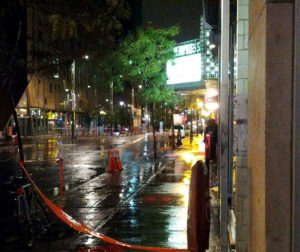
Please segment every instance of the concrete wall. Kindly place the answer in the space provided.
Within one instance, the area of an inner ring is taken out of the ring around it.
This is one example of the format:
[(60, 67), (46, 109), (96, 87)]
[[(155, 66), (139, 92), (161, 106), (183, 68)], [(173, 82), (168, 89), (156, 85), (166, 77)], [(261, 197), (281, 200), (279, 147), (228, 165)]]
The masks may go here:
[(291, 251), (291, 231), (292, 223), (291, 219), (292, 191), (291, 169), (292, 117), (292, 91), (293, 47), (293, 3), (289, 1), (274, 1), (250, 0), (249, 5), (249, 72), (248, 97), (248, 162), (251, 180), (250, 185), (251, 192), (250, 209), (251, 213), (249, 239), (251, 246), (249, 251)]
[(238, 0), (237, 15), (237, 45), (236, 49), (237, 63), (237, 71), (235, 87), (234, 114), (235, 114), (234, 118), (235, 124), (234, 132), (235, 146), (234, 153), (236, 156), (236, 202), (235, 206), (236, 226), (236, 249), (238, 252), (247, 251), (248, 245), (247, 238), (249, 223), (249, 213), (248, 180), (247, 153), (247, 113), (248, 91), (248, 0)]

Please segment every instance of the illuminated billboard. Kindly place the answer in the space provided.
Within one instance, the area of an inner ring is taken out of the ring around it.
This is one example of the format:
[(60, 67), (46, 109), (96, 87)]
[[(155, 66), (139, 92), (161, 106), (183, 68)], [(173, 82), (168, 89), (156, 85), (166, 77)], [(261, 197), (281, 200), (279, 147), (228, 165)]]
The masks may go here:
[(201, 57), (200, 53), (191, 55), (185, 56), (183, 56), (175, 58), (173, 62), (169, 61), (168, 63), (167, 61), (167, 78), (168, 76), (167, 84), (177, 84), (191, 82), (199, 82), (201, 79)]
[(167, 73), (167, 78), (168, 76), (167, 83), (168, 85), (188, 83), (200, 82), (202, 77), (201, 66), (201, 55), (197, 48), (196, 44), (193, 42), (187, 44), (181, 45), (174, 48), (174, 52), (176, 53), (176, 57), (173, 61), (168, 61), (166, 69)]
[(216, 58), (216, 45), (212, 44), (209, 39), (210, 35), (210, 30), (204, 27), (204, 20), (201, 18), (200, 38), (184, 42), (178, 45), (174, 49), (175, 55), (175, 59), (171, 61), (168, 61), (166, 66), (167, 80), (166, 84), (174, 87), (175, 90), (190, 90), (202, 88), (205, 88), (204, 80), (217, 80), (219, 75), (218, 62)]

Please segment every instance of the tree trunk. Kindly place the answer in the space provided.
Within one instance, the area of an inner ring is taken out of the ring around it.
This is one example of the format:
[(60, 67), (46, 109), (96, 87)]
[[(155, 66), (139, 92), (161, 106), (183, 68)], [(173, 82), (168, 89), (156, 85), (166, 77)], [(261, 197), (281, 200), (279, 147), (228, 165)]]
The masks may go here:
[(174, 107), (172, 110), (171, 121), (172, 119), (172, 149), (175, 149), (175, 139), (174, 124), (174, 120), (173, 116), (174, 112)]
[(152, 126), (153, 136), (154, 152), (154, 157), (156, 160), (157, 156), (157, 150), (156, 141), (155, 126), (155, 104), (153, 104), (152, 107)]

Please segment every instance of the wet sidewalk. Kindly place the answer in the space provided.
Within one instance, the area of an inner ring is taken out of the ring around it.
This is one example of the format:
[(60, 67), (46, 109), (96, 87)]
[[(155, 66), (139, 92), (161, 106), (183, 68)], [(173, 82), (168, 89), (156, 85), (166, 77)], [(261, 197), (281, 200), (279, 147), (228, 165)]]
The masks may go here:
[[(160, 153), (161, 158), (155, 162), (152, 160), (140, 162), (136, 161), (125, 165), (124, 169), (118, 173), (105, 173), (67, 193), (64, 197), (63, 206), (65, 211), (80, 222), (84, 223), (98, 231), (120, 241), (137, 245), (156, 247), (187, 248), (186, 226), (189, 191), (189, 185), (192, 163), (198, 159), (203, 158), (203, 151), (199, 150), (199, 144), (190, 145), (189, 139), (185, 138), (181, 147), (175, 153), (170, 149)], [(46, 248), (50, 246), (54, 251), (64, 250), (69, 251), (85, 251), (107, 249), (108, 244), (96, 238), (81, 234), (76, 234), (70, 237), (64, 233), (65, 237), (51, 241), (47, 245), (43, 244)], [(117, 248), (109, 245), (110, 251)], [(128, 249), (122, 251), (137, 251)], [(42, 249), (40, 244), (38, 249)]]
[[(197, 160), (204, 159), (204, 146), (202, 137), (194, 137), (192, 143), (188, 137), (183, 139), (183, 145), (174, 151), (168, 148), (164, 142), (160, 140), (159, 151), (159, 159), (155, 161), (147, 156), (152, 143), (150, 137), (146, 136), (138, 143), (142, 153), (129, 160), (127, 149), (129, 145), (120, 146), (120, 154), (124, 166), (122, 171), (114, 173), (104, 172), (93, 178), (65, 192), (62, 200), (63, 210), (78, 221), (91, 227), (99, 232), (126, 243), (146, 246), (180, 248), (187, 248), (187, 211), (189, 195), (189, 186), (192, 166)], [(138, 251), (130, 249), (126, 249), (111, 245), (94, 237), (79, 233), (58, 220), (56, 216), (50, 215), (53, 222), (52, 230), (37, 239), (30, 251)], [(51, 197), (58, 206), (61, 200), (59, 196)], [(86, 176), (82, 172), (82, 177)], [(213, 249), (209, 251), (218, 251)]]

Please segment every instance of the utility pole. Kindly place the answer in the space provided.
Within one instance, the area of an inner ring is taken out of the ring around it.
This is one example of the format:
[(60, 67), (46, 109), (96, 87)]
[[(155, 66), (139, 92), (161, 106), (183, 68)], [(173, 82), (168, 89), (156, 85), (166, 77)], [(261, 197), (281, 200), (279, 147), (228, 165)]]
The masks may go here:
[(113, 104), (113, 81), (112, 81), (110, 86), (110, 90), (111, 94), (110, 93), (111, 99), (110, 103), (111, 105), (111, 134), (113, 135), (114, 130), (113, 127), (114, 126), (113, 123), (113, 115), (114, 111)]
[(75, 58), (71, 66), (71, 71), (72, 89), (72, 122), (71, 127), (72, 135), (72, 139), (75, 139), (75, 121), (76, 117), (75, 116), (76, 102), (75, 85), (75, 77), (76, 73), (75, 68), (76, 67), (75, 62)]
[(219, 150), (220, 156), (219, 160), (220, 178), (220, 192), (221, 202), (220, 211), (220, 242), (221, 252), (228, 252), (229, 243), (228, 238), (227, 223), (228, 225), (228, 182), (229, 160), (229, 152), (228, 148), (229, 142), (229, 128), (228, 124), (229, 120), (229, 78), (228, 74), (229, 66), (229, 30), (230, 8), (230, 0), (221, 0), (221, 45), (220, 68), (220, 114), (219, 129), (220, 143)]

